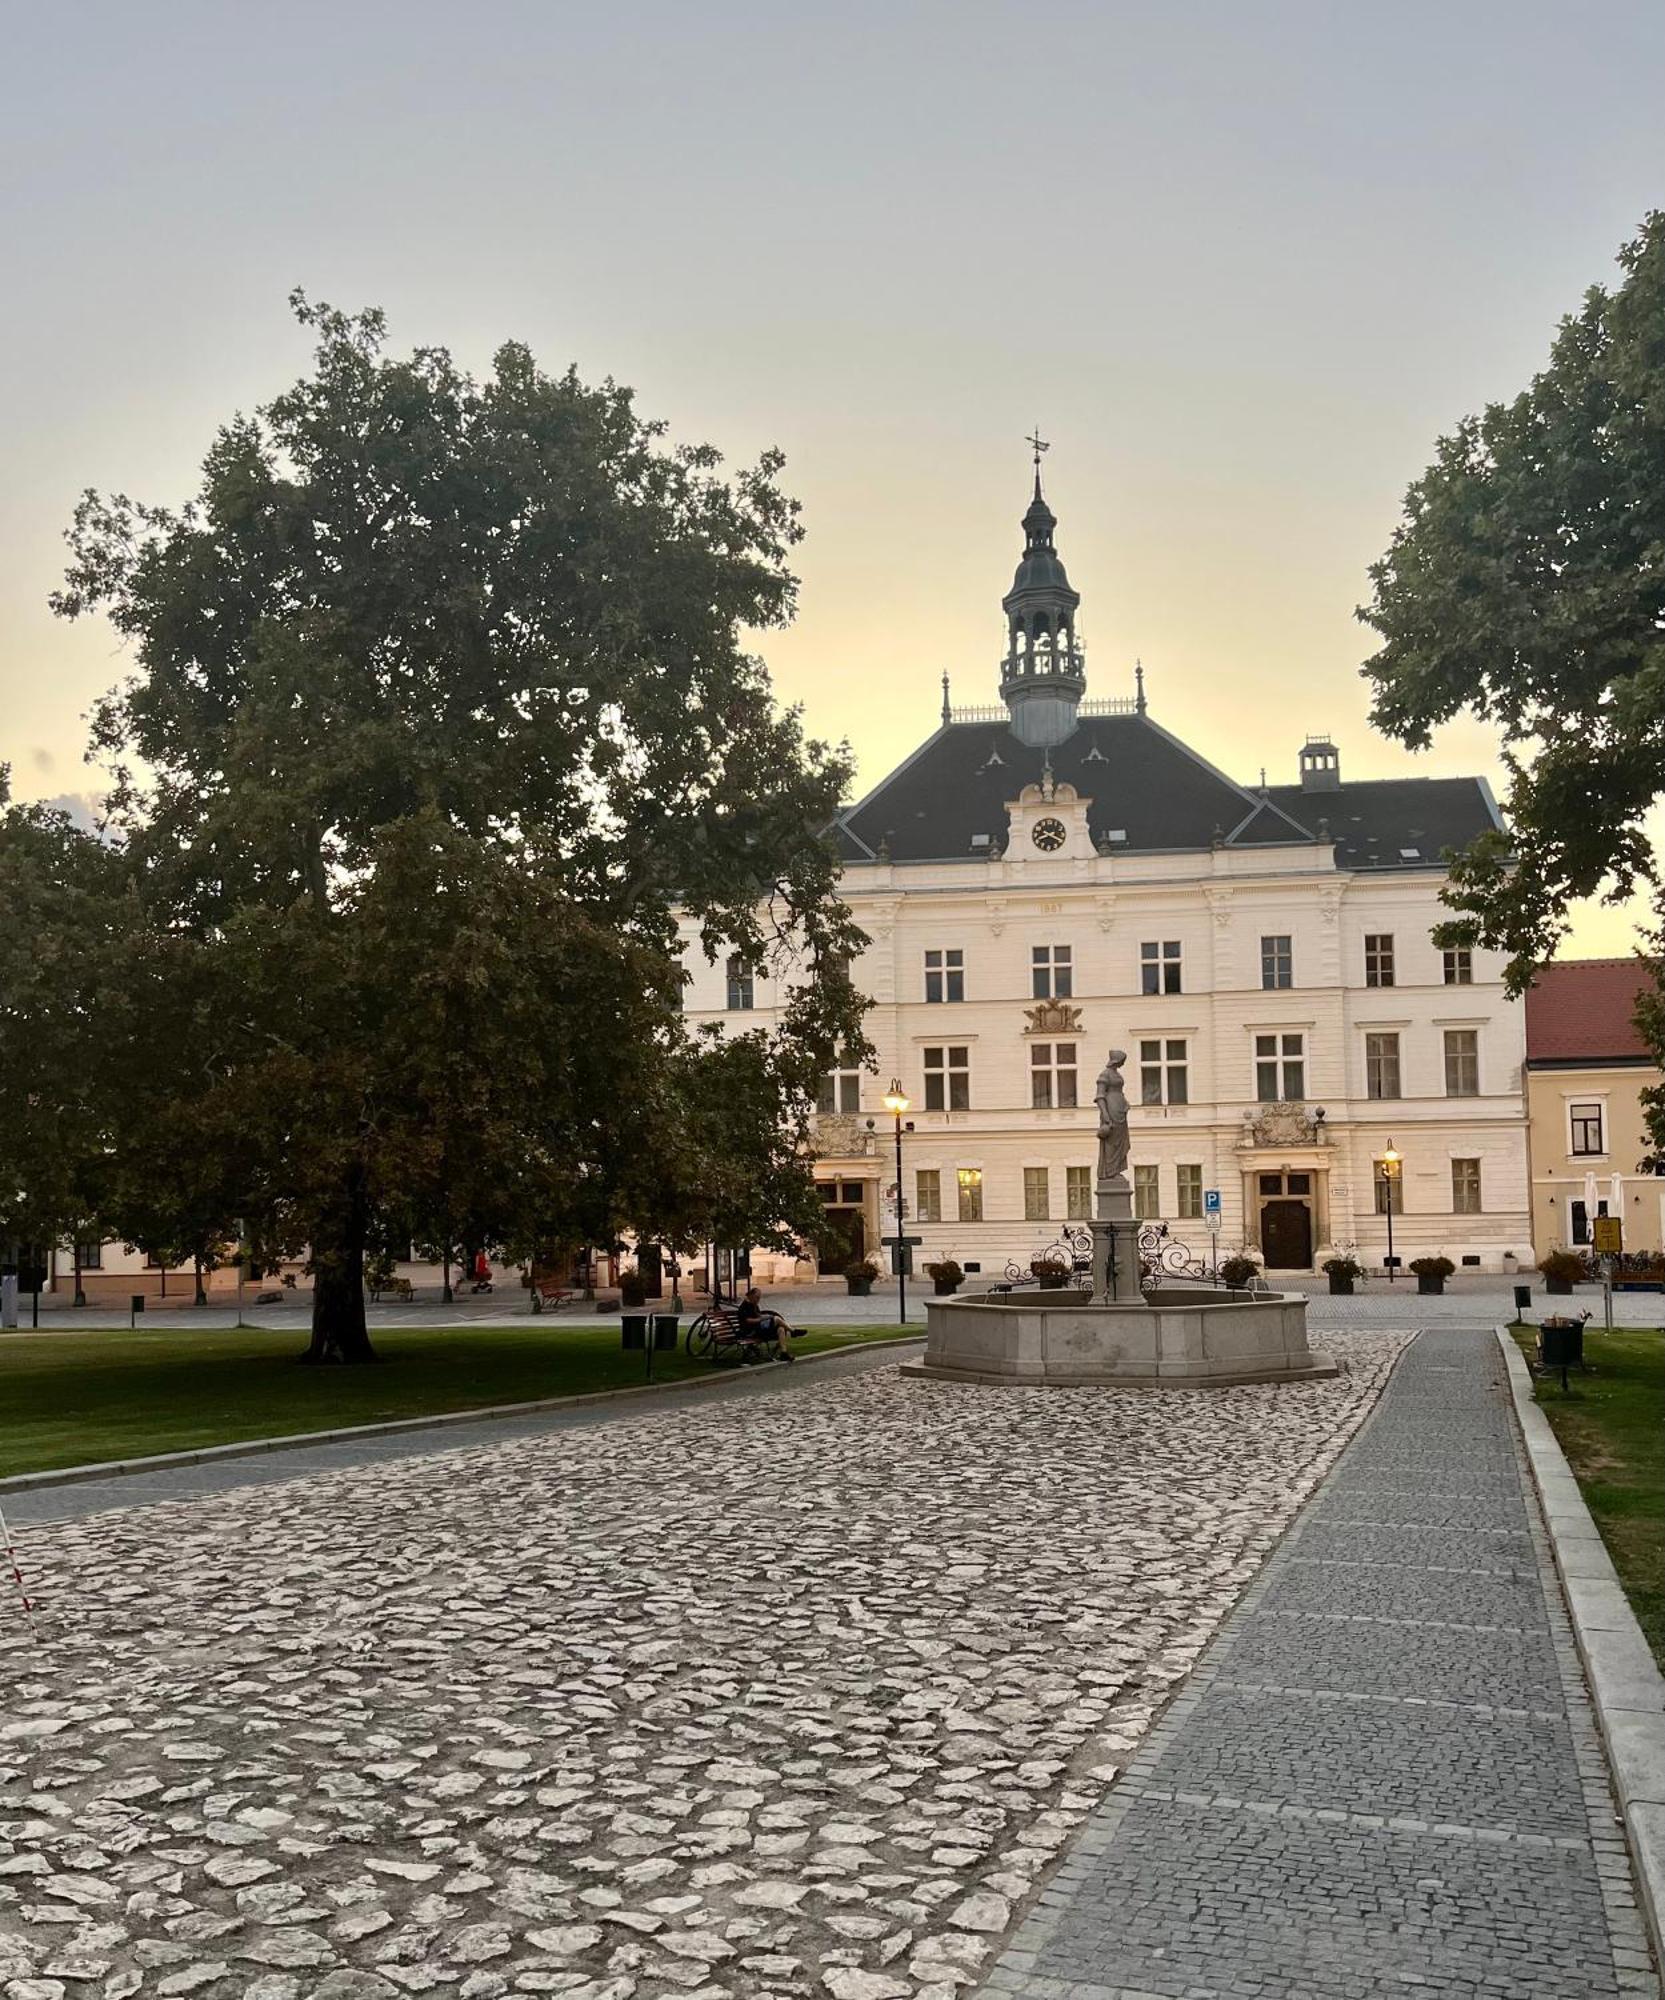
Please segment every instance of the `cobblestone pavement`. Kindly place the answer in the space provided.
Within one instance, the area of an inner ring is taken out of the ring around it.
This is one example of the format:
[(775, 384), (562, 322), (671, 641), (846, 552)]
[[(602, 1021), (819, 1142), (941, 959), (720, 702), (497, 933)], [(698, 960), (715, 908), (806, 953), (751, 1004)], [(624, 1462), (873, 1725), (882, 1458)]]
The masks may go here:
[(732, 1398), (29, 1527), (26, 1552), (40, 1606), (37, 1634), (0, 1593), (0, 1993), (10, 2000), (198, 1995), (210, 2000), (357, 2000), (357, 1996), (555, 1994), (581, 1999), (949, 2000), (977, 1983), (1009, 1926), (1371, 1405), (1403, 1336), (1364, 1334), (1347, 1343), (1348, 1371), (1332, 1382), (1203, 1392), (1009, 1391), (902, 1382), (890, 1368), (833, 1380), (805, 1370), (791, 1392)]
[(1491, 1334), (1425, 1331), (1401, 1363), (1377, 1412), (1074, 1846), (989, 1978), (991, 1994), (1039, 2000), (1370, 2000), (1416, 1992), (1457, 2000), (1584, 2000), (1657, 1994), (1602, 1753), (1536, 1509), (1526, 1500), (1503, 1366)]

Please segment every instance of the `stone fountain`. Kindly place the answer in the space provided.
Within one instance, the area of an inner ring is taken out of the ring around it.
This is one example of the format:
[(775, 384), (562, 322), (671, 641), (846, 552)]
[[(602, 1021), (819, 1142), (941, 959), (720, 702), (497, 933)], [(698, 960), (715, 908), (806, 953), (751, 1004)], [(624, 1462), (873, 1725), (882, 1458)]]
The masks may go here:
[(1129, 1148), (1128, 1105), (1122, 1073), (1126, 1052), (1112, 1048), (1096, 1083), (1095, 1102), (1099, 1116), (1091, 1285), (1085, 1288), (928, 1299), (924, 1358), (903, 1364), (902, 1373), (913, 1377), (993, 1384), (1069, 1386), (1189, 1387), (1306, 1380), (1335, 1375), (1334, 1362), (1309, 1350), (1304, 1295), (1233, 1291), (1203, 1282), (1162, 1282), (1145, 1291), (1127, 1165)]

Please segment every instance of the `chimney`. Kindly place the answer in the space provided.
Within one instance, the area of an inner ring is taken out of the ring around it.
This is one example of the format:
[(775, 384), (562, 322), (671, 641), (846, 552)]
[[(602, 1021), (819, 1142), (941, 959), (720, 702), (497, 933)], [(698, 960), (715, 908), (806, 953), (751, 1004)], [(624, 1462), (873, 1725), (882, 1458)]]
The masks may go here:
[(1304, 791), (1334, 791), (1340, 788), (1339, 752), (1328, 735), (1308, 735), (1299, 755), (1300, 788)]

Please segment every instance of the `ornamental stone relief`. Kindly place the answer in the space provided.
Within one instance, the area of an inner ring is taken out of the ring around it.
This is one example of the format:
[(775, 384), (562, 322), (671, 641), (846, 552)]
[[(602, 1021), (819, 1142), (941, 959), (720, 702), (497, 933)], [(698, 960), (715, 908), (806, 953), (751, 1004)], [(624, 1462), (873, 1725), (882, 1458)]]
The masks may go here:
[(1025, 1034), (1049, 1034), (1080, 1033), (1082, 1028), (1080, 1007), (1058, 1000), (1047, 1000), (1025, 1010), (1028, 1023)]
[(1298, 1102), (1268, 1103), (1245, 1111), (1238, 1147), (1320, 1146), (1328, 1143), (1327, 1129), (1324, 1121)]

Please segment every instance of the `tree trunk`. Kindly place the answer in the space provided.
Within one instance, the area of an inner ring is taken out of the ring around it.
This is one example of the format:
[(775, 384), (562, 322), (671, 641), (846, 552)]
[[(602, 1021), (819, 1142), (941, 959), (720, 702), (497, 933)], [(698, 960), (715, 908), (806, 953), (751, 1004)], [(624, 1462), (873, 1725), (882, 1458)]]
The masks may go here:
[(314, 1291), (311, 1345), (303, 1359), (310, 1363), (365, 1363), (377, 1360), (366, 1327), (363, 1275), (367, 1219), (362, 1169), (353, 1169), (338, 1212), (321, 1226), (313, 1245)]
[(200, 1254), (194, 1259), (195, 1305), (203, 1308), (208, 1302), (203, 1280), (203, 1261)]

